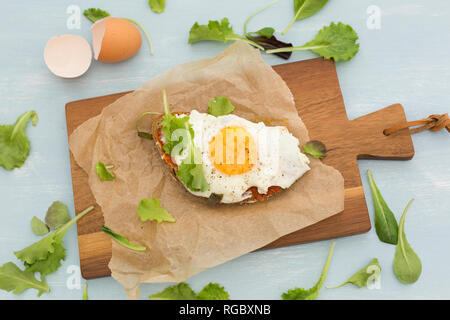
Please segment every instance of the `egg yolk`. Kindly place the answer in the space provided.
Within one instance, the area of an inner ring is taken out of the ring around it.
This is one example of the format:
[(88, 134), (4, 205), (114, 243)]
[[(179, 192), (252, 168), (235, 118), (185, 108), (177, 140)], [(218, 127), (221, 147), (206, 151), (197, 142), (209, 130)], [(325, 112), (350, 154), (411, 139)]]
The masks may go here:
[(243, 174), (251, 170), (257, 161), (257, 154), (255, 141), (249, 133), (244, 128), (238, 127), (225, 127), (209, 142), (209, 152), (210, 158), (215, 167), (222, 173), (230, 175), (236, 175)]

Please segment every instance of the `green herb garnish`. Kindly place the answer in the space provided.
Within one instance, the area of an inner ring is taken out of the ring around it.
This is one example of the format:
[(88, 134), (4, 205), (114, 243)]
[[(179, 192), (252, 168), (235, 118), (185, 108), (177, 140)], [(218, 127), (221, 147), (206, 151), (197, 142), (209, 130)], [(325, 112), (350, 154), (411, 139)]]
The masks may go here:
[(350, 277), (350, 278), (341, 284), (336, 286), (328, 287), (329, 289), (333, 288), (337, 288), (343, 286), (347, 284), (353, 284), (361, 288), (367, 286), (370, 279), (375, 281), (379, 279), (381, 268), (379, 264), (378, 259), (373, 258), (370, 263)]
[(327, 152), (326, 147), (321, 141), (313, 140), (314, 141), (310, 141), (303, 145), (302, 150), (303, 153), (308, 154), (317, 159), (321, 159), (325, 157), (326, 153)]
[(97, 21), (110, 16), (110, 14), (109, 13), (98, 8), (90, 8), (85, 10), (84, 9), (83, 15), (84, 13), (84, 16), (94, 23)]
[(233, 112), (235, 109), (234, 105), (230, 102), (228, 98), (219, 96), (220, 97), (215, 97), (214, 99), (209, 101), (208, 106), (209, 106), (208, 113), (209, 114), (217, 117), (220, 116), (227, 115)]
[(371, 171), (369, 170), (367, 171), (370, 185), (372, 192), (375, 211), (375, 227), (378, 238), (383, 242), (391, 244), (397, 244), (398, 240), (398, 225), (395, 217), (393, 213), (388, 206), (382, 196), (375, 182)]
[(71, 219), (67, 206), (63, 203), (59, 201), (56, 201), (52, 203), (52, 205), (48, 208), (45, 219), (46, 224), (50, 229), (55, 230), (61, 227), (65, 224), (69, 222)]
[(165, 0), (149, 0), (149, 5), (153, 12), (157, 13), (161, 13), (164, 12), (165, 8)]
[(150, 140), (153, 140), (153, 137), (151, 133), (147, 132), (141, 130), (140, 125), (142, 121), (146, 116), (151, 115), (159, 115), (162, 113), (156, 112), (152, 112), (148, 111), (150, 112), (145, 112), (140, 115), (137, 120), (136, 125), (136, 129), (139, 137)]
[(45, 281), (44, 277), (41, 276), (41, 281), (36, 279), (33, 272), (28, 271), (24, 271), (17, 267), (14, 263), (9, 262), (0, 267), (0, 289), (10, 292), (11, 290), (15, 295), (19, 294), (28, 289), (34, 289), (38, 290), (38, 296), (40, 296), (45, 292), (50, 292), (50, 288)]
[(191, 44), (199, 41), (203, 41), (207, 40), (212, 41), (220, 41), (225, 43), (229, 41), (241, 40), (246, 42), (264, 51), (264, 48), (256, 43), (244, 37), (234, 33), (233, 28), (230, 26), (228, 18), (223, 18), (220, 22), (211, 20), (209, 21), (208, 25), (200, 25), (197, 21), (190, 30), (188, 43)]
[(337, 62), (340, 60), (346, 61), (352, 59), (359, 50), (359, 45), (355, 42), (359, 39), (357, 34), (350, 25), (346, 25), (340, 22), (336, 25), (333, 21), (330, 25), (321, 29), (314, 39), (302, 46), (290, 47), (276, 49), (265, 51), (268, 53), (274, 53), (298, 51), (305, 51), (310, 50), (326, 59), (332, 59)]
[(335, 244), (335, 242), (333, 242), (330, 248), (326, 262), (320, 277), (317, 283), (313, 287), (309, 289), (298, 288), (291, 289), (286, 292), (282, 294), (282, 300), (315, 300), (318, 296), (319, 293), (322, 286), (325, 281), (326, 277), (329, 267)]
[[(107, 12), (100, 9), (91, 8), (84, 10), (83, 15), (90, 20), (95, 23), (97, 21), (110, 16), (111, 15)], [(151, 56), (152, 55), (154, 54), (152, 42), (150, 37), (147, 31), (146, 30), (140, 23), (133, 19), (129, 18), (122, 17), (120, 18), (135, 24), (143, 32), (149, 44)]]
[(311, 16), (322, 8), (328, 1), (329, 0), (294, 0), (294, 7), (295, 13), (296, 13), (294, 18), (289, 25), (282, 33), (283, 35), (287, 33), (290, 28), (291, 28), (295, 21), (301, 20), (307, 18)]
[(85, 215), (94, 209), (94, 207), (89, 207), (57, 230), (31, 245), (22, 250), (18, 251), (14, 253), (18, 259), (24, 262), (27, 271), (35, 272), (39, 272), (43, 275), (47, 275), (52, 273), (58, 269), (61, 265), (61, 260), (65, 260), (65, 249), (62, 244), (64, 235), (75, 223)]
[(0, 125), (0, 166), (4, 167), (7, 170), (11, 170), (22, 167), (30, 152), (30, 142), (25, 132), (26, 125), (31, 118), (33, 127), (37, 124), (38, 118), (35, 111), (28, 111), (20, 116), (16, 121), (14, 125)]
[(148, 220), (152, 221), (156, 221), (158, 224), (164, 222), (176, 222), (175, 218), (166, 210), (160, 206), (160, 200), (156, 198), (147, 199), (143, 198), (140, 202), (137, 209), (139, 217), (143, 222)]
[(152, 295), (151, 294), (149, 298), (153, 300), (229, 300), (229, 295), (222, 286), (216, 283), (210, 283), (203, 288), (197, 295), (191, 288), (187, 283), (182, 282), (177, 285), (167, 287), (167, 288), (160, 292)]
[(41, 220), (35, 216), (34, 216), (31, 221), (31, 227), (34, 233), (39, 236), (42, 236), (46, 234), (50, 231), (47, 225)]
[(404, 227), (405, 220), (406, 214), (413, 201), (411, 200), (406, 207), (402, 215), (399, 223), (398, 236), (398, 242), (396, 248), (393, 265), (394, 271), (400, 281), (406, 284), (410, 284), (416, 282), (419, 278), (421, 274), (422, 270), (421, 260), (411, 247), (406, 238)]
[(96, 173), (102, 182), (103, 181), (112, 181), (115, 179), (115, 175), (108, 170), (114, 168), (115, 167), (111, 165), (107, 166), (103, 163), (101, 162), (97, 162), (96, 165)]
[(123, 246), (129, 249), (136, 251), (145, 251), (147, 247), (143, 246), (138, 246), (131, 243), (126, 237), (115, 232), (109, 228), (105, 226), (102, 226), (102, 231), (103, 231), (110, 236), (118, 243)]

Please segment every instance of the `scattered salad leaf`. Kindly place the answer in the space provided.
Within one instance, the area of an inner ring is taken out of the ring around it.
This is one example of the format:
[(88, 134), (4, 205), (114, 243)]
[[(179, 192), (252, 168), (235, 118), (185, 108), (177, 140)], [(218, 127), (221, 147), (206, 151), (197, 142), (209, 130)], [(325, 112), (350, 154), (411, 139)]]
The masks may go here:
[(43, 275), (50, 274), (58, 269), (61, 265), (61, 260), (65, 260), (65, 249), (62, 244), (64, 235), (78, 220), (94, 209), (94, 206), (88, 208), (79, 214), (60, 228), (33, 244), (19, 251), (15, 252), (16, 257), (20, 260), (24, 262), (27, 271), (35, 272), (39, 272)]
[(216, 283), (210, 283), (201, 290), (198, 295), (193, 291), (189, 284), (183, 282), (176, 285), (167, 287), (167, 288), (160, 292), (152, 295), (151, 294), (149, 298), (153, 300), (229, 300), (229, 295), (222, 286)]
[(187, 283), (182, 282), (176, 285), (167, 287), (167, 288), (160, 292), (152, 295), (151, 294), (149, 298), (153, 300), (197, 300), (197, 296), (196, 294)]
[(164, 12), (165, 8), (165, 0), (149, 0), (149, 5), (153, 12), (157, 13), (161, 13)]
[(152, 221), (156, 221), (158, 224), (162, 222), (176, 222), (175, 218), (166, 210), (160, 206), (160, 200), (156, 198), (147, 199), (143, 198), (140, 202), (137, 209), (138, 210), (138, 214), (142, 222), (149, 220)]
[(84, 9), (83, 15), (84, 13), (84, 16), (94, 23), (97, 21), (110, 16), (110, 14), (109, 13), (98, 8), (90, 8), (85, 10)]
[(288, 31), (297, 20), (301, 20), (307, 18), (311, 16), (322, 8), (328, 1), (329, 0), (294, 0), (294, 7), (295, 13), (296, 13), (294, 18), (289, 25), (282, 33), (283, 35), (287, 33)]
[(87, 282), (84, 283), (83, 292), (83, 300), (89, 300), (88, 296), (87, 287)]
[(156, 112), (152, 112), (148, 111), (150, 112), (145, 112), (140, 115), (136, 123), (136, 127), (137, 131), (139, 137), (150, 140), (153, 140), (153, 137), (151, 133), (142, 131), (140, 127), (141, 121), (148, 115), (159, 115), (162, 113)]
[(413, 201), (412, 199), (406, 207), (401, 217), (399, 225), (398, 236), (398, 242), (396, 248), (393, 265), (395, 274), (400, 281), (406, 284), (411, 284), (417, 281), (420, 276), (422, 271), (422, 267), (421, 260), (411, 247), (406, 238), (404, 227), (406, 214)]
[(388, 206), (382, 196), (375, 182), (371, 171), (368, 169), (368, 174), (370, 186), (372, 191), (373, 199), (375, 210), (375, 226), (377, 235), (380, 241), (391, 244), (397, 244), (398, 240), (398, 225), (395, 217), (393, 213)]
[(217, 283), (210, 283), (204, 287), (198, 294), (198, 296), (197, 296), (199, 300), (230, 300), (229, 294), (225, 289), (225, 288), (221, 286)]
[(112, 181), (115, 179), (115, 175), (108, 170), (112, 168), (112, 166), (105, 166), (105, 164), (101, 162), (97, 162), (96, 165), (96, 173), (102, 182), (103, 181)]
[(34, 216), (31, 221), (31, 227), (34, 233), (39, 236), (42, 236), (48, 233), (49, 233), (49, 229), (47, 225), (41, 220), (35, 216)]
[(273, 34), (275, 33), (275, 29), (271, 27), (266, 27), (251, 33), (252, 34), (256, 34), (264, 37), (268, 39), (272, 38)]
[(298, 288), (291, 289), (286, 292), (282, 294), (282, 300), (314, 300), (317, 298), (321, 288), (326, 278), (334, 248), (336, 242), (333, 242), (330, 248), (326, 262), (320, 277), (317, 283), (313, 287), (309, 289)]
[(50, 229), (55, 230), (59, 228), (70, 221), (71, 219), (67, 206), (63, 203), (59, 201), (56, 201), (52, 203), (52, 204), (48, 209), (46, 214), (45, 221), (47, 225)]
[(178, 168), (177, 175), (184, 184), (188, 188), (193, 191), (205, 191), (209, 189), (209, 185), (206, 179), (204, 174), (204, 170), (202, 164), (187, 163), (183, 162)]
[(210, 20), (208, 25), (200, 25), (197, 21), (190, 30), (188, 43), (190, 44), (201, 41), (220, 41), (225, 43), (229, 41), (242, 40), (264, 51), (264, 48), (250, 40), (246, 38), (234, 33), (233, 28), (230, 26), (228, 18), (223, 18), (220, 22)]
[(118, 243), (123, 246), (129, 249), (136, 251), (145, 251), (147, 247), (143, 246), (138, 246), (131, 243), (125, 236), (118, 234), (109, 228), (105, 226), (102, 226), (102, 231), (103, 231), (110, 236)]
[(219, 97), (215, 97), (212, 101), (211, 99), (208, 104), (209, 108), (208, 110), (208, 114), (218, 117), (219, 116), (227, 115), (233, 112), (235, 109), (234, 105), (232, 104), (228, 98), (221, 96), (217, 96)]
[(303, 153), (308, 154), (317, 159), (321, 159), (325, 157), (327, 152), (326, 147), (321, 141), (313, 140), (314, 141), (310, 141), (303, 145), (302, 150)]
[(373, 258), (368, 265), (361, 269), (352, 276), (347, 280), (341, 284), (336, 286), (330, 286), (332, 287), (327, 286), (329, 289), (333, 288), (337, 288), (345, 285), (350, 283), (355, 285), (360, 288), (364, 287), (368, 285), (368, 281), (371, 279), (375, 281), (379, 278), (381, 269), (377, 258)]
[[(270, 39), (264, 36), (257, 36), (247, 35), (248, 39), (257, 43), (261, 46), (266, 50), (272, 50), (276, 49), (281, 48), (293, 47), (292, 43), (289, 43), (283, 42), (279, 40), (274, 36), (273, 35)], [(277, 52), (273, 54), (277, 56), (278, 56), (286, 60), (287, 60), (291, 57), (292, 53), (293, 52)]]
[(38, 290), (38, 296), (41, 296), (45, 292), (50, 292), (50, 289), (42, 276), (40, 281), (36, 279), (33, 272), (28, 271), (24, 271), (11, 262), (9, 262), (0, 267), (0, 289), (10, 292), (11, 290), (15, 295), (19, 294), (28, 289), (34, 289)]
[(30, 152), (30, 142), (25, 133), (25, 129), (28, 122), (31, 118), (33, 127), (37, 124), (38, 118), (35, 111), (28, 111), (20, 116), (16, 121), (14, 125), (0, 125), (0, 166), (4, 167), (7, 170), (11, 170), (22, 167)]
[[(90, 20), (95, 23), (97, 21), (107, 17), (111, 15), (107, 12), (97, 8), (97, 9), (93, 8), (90, 8), (83, 11), (84, 16)], [(152, 42), (150, 36), (146, 30), (140, 23), (133, 19), (129, 18), (122, 17), (120, 18), (135, 24), (143, 32), (146, 38), (150, 48), (150, 52), (152, 56), (154, 53)]]
[(336, 25), (333, 21), (330, 25), (321, 29), (314, 39), (302, 46), (281, 48), (265, 51), (269, 53), (290, 52), (295, 51), (305, 51), (310, 50), (323, 57), (326, 59), (332, 59), (337, 62), (340, 60), (347, 61), (353, 58), (359, 50), (359, 44), (356, 43), (358, 36), (351, 26), (340, 22)]

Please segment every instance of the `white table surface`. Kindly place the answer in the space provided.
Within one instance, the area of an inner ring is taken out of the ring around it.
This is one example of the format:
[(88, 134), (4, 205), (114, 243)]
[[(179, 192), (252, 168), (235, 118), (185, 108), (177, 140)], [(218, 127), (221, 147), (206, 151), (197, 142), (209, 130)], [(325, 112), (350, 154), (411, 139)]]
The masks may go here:
[[(228, 17), (237, 32), (241, 32), (246, 17), (269, 0), (202, 0), (167, 0), (167, 10), (158, 16), (149, 9), (146, 1), (111, 1), (103, 0), (81, 1), (53, 0), (31, 1), (3, 1), (0, 17), (0, 124), (13, 123), (21, 113), (33, 109), (39, 114), (39, 125), (26, 129), (32, 144), (30, 156), (23, 168), (9, 172), (0, 168), (0, 264), (10, 261), (18, 262), (13, 253), (37, 240), (29, 225), (32, 216), (44, 217), (46, 209), (55, 200), (66, 202), (73, 216), (73, 200), (64, 106), (69, 101), (135, 89), (154, 76), (180, 63), (216, 55), (226, 48), (226, 44), (207, 42), (187, 45), (188, 32), (193, 23)], [(331, 0), (319, 13), (308, 19), (295, 23), (284, 39), (297, 44), (309, 41), (321, 27), (335, 21), (351, 24), (360, 36), (361, 52), (350, 62), (336, 64), (349, 118), (353, 119), (395, 103), (403, 104), (408, 120), (417, 120), (434, 113), (450, 112), (450, 70), (448, 55), (450, 51), (450, 2), (443, 0), (424, 1), (418, 0)], [(331, 285), (340, 283), (375, 257), (379, 259), (382, 269), (381, 289), (377, 290), (361, 289), (349, 285), (339, 289), (322, 289), (319, 299), (450, 299), (450, 279), (448, 275), (450, 228), (450, 136), (445, 130), (437, 133), (426, 132), (412, 136), (417, 155), (410, 161), (359, 161), (365, 192), (372, 221), (374, 212), (366, 174), (367, 169), (371, 169), (386, 200), (398, 219), (409, 198), (416, 199), (406, 219), (406, 230), (409, 241), (422, 260), (424, 273), (414, 285), (403, 285), (394, 275), (392, 265), (395, 247), (379, 242), (374, 229), (365, 234), (338, 239), (326, 284)], [(91, 41), (90, 21), (81, 16), (81, 29), (69, 30), (66, 26), (69, 5), (77, 5), (83, 10), (89, 7), (100, 7), (113, 15), (134, 18), (147, 28), (154, 42), (155, 55), (151, 58), (146, 42), (135, 58), (112, 65), (95, 62), (84, 76), (71, 80), (58, 79), (47, 70), (42, 57), (45, 44), (50, 37), (65, 33), (79, 34)], [(279, 299), (282, 292), (294, 286), (310, 288), (315, 283), (322, 269), (331, 241), (323, 241), (248, 254), (195, 276), (188, 281), (196, 291), (211, 281), (224, 285), (233, 299)], [(79, 259), (76, 232), (74, 227), (66, 236), (64, 243), (68, 253), (66, 260), (57, 272), (47, 277), (52, 293), (42, 295), (41, 299), (81, 299), (82, 290), (66, 284), (75, 278)], [(252, 30), (271, 25), (281, 32), (293, 16), (292, 0), (282, 1), (257, 17), (248, 25)], [(90, 299), (126, 299), (122, 286), (111, 278), (88, 280)], [(381, 11), (381, 29), (367, 28), (367, 7), (377, 5)], [(141, 286), (141, 300), (164, 288), (168, 284), (147, 284)], [(36, 291), (30, 290), (18, 296), (0, 290), (0, 299), (35, 299)], [(314, 58), (314, 53), (293, 53), (291, 61)], [(280, 58), (264, 55), (265, 60), (272, 65), (286, 62)]]

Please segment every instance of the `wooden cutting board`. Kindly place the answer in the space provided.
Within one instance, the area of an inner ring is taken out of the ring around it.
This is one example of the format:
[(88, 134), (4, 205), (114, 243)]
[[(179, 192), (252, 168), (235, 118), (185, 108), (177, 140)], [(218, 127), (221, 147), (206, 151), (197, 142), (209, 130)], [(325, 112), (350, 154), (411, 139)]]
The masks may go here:
[[(285, 236), (261, 249), (273, 248), (367, 232), (371, 226), (358, 166), (357, 159), (395, 159), (404, 160), (411, 159), (414, 154), (413, 144), (408, 129), (390, 136), (383, 135), (383, 130), (391, 126), (406, 122), (403, 107), (399, 104), (392, 105), (374, 113), (349, 121), (347, 117), (334, 63), (320, 58), (275, 66), (274, 69), (286, 82), (294, 96), (296, 105), (300, 116), (308, 128), (311, 140), (319, 140), (325, 143), (329, 151), (323, 162), (338, 169), (345, 177), (345, 210), (334, 216), (301, 230)], [(78, 234), (81, 270), (84, 278), (90, 279), (111, 275), (107, 265), (111, 257), (111, 239), (102, 232), (103, 218), (100, 208), (96, 205), (96, 210), (78, 222)], [(66, 105), (66, 114), (68, 135), (86, 120), (99, 114), (102, 109), (127, 93), (125, 92), (106, 96), (71, 102)], [(96, 202), (89, 188), (87, 174), (76, 164), (71, 153), (71, 164), (74, 198), (76, 212), (79, 212)]]

